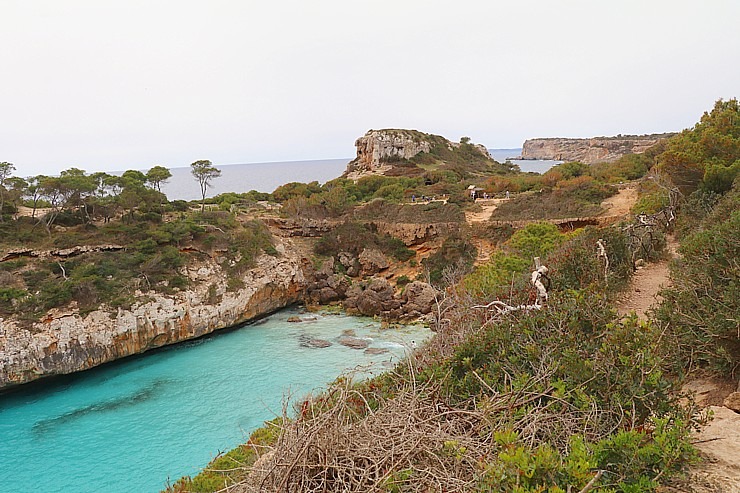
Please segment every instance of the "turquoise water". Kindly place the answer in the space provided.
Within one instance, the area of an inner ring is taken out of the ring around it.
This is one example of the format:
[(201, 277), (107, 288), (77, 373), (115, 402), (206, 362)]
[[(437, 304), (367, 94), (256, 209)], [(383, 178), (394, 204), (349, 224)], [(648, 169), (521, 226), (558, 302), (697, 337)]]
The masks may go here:
[[(402, 358), (412, 340), (418, 341), (428, 336), (429, 330), (416, 327), (380, 331), (378, 323), (370, 319), (324, 314), (305, 314), (293, 309), (281, 311), (259, 324), (189, 342), (71, 376), (0, 395), (0, 492), (127, 493), (157, 492), (181, 476), (195, 474), (217, 454), (245, 441), (252, 430), (281, 413), (284, 396), (292, 395), (297, 398), (328, 383), (345, 370), (360, 365), (375, 374)], [(337, 339), (346, 328), (372, 341), (370, 347), (386, 347), (392, 352), (374, 356), (337, 344)], [(308, 348), (303, 343), (313, 337), (333, 342), (328, 348)], [(287, 319), (298, 314), (309, 322), (287, 323)]]

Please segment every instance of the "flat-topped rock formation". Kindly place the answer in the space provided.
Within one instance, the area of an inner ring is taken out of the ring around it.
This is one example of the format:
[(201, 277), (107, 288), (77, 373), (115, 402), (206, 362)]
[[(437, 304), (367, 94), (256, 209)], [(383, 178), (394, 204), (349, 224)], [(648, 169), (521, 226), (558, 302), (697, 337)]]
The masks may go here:
[(672, 133), (657, 134), (636, 136), (630, 135), (626, 136), (583, 138), (539, 138), (526, 140), (523, 145), (522, 159), (536, 159), (570, 161), (579, 161), (589, 165), (599, 162), (612, 162), (627, 154), (640, 154), (659, 142), (672, 136)]

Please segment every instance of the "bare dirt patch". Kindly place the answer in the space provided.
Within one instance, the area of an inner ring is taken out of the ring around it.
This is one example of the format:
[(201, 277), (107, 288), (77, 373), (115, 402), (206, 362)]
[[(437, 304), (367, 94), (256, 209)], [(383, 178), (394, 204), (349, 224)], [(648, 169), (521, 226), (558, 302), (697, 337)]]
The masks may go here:
[(480, 209), (473, 211), (466, 211), (465, 216), (466, 222), (469, 224), (485, 222), (490, 220), (493, 213), (496, 209), (498, 204), (498, 199), (481, 199), (476, 201), (476, 205), (480, 206)]
[(636, 185), (621, 187), (617, 194), (604, 200), (601, 204), (601, 206), (605, 211), (604, 215), (613, 216), (626, 216), (630, 214), (632, 208), (636, 202), (638, 197), (637, 189)]

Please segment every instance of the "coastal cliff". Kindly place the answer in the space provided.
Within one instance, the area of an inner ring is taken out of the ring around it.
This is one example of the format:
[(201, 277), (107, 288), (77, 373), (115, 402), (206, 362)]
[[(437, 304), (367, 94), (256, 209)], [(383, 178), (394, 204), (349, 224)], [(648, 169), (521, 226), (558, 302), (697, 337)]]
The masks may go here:
[(463, 138), (460, 143), (453, 142), (443, 137), (414, 130), (396, 129), (383, 129), (381, 130), (370, 130), (363, 136), (357, 139), (355, 143), (357, 154), (355, 159), (349, 163), (344, 174), (346, 178), (357, 180), (363, 176), (375, 174), (382, 175), (393, 174), (392, 170), (402, 163), (408, 163), (422, 154), (427, 154), (435, 160), (445, 162), (446, 158), (465, 148), (472, 150), (478, 160), (494, 161), (484, 146), (480, 144), (470, 144), (467, 138)]
[(524, 142), (521, 158), (526, 159), (536, 159), (570, 161), (578, 161), (587, 164), (593, 164), (599, 162), (612, 162), (627, 154), (639, 154), (661, 141), (673, 135), (672, 133), (635, 136), (597, 137), (591, 138), (545, 138), (529, 139)]
[(14, 321), (0, 319), (0, 388), (26, 383), (47, 376), (72, 373), (162, 346), (196, 338), (220, 329), (236, 326), (300, 301), (306, 284), (300, 258), (289, 254), (283, 248), (283, 256), (261, 255), (257, 267), (246, 272), (242, 279), (245, 287), (233, 292), (227, 291), (227, 278), (216, 261), (209, 259), (186, 268), (186, 275), (195, 281), (194, 288), (167, 296), (155, 293), (140, 293), (146, 301), (137, 303), (129, 310), (112, 311), (102, 308), (83, 316), (74, 307), (51, 310), (43, 320), (22, 328)]

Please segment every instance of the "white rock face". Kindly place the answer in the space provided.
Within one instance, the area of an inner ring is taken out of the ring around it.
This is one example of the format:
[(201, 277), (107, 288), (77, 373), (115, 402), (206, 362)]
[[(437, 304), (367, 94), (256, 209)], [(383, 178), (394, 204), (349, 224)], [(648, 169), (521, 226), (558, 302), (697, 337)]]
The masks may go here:
[(355, 143), (357, 150), (357, 157), (348, 166), (346, 176), (352, 180), (369, 173), (381, 174), (392, 166), (388, 164), (394, 160), (409, 159), (422, 152), (428, 152), (432, 149), (430, 142), (417, 137), (411, 132), (403, 130), (370, 130), (364, 136), (357, 139)]
[[(161, 346), (199, 337), (216, 330), (234, 326), (300, 301), (306, 282), (299, 257), (275, 257), (264, 255), (258, 259), (258, 265), (243, 276), (244, 288), (229, 293), (226, 288), (227, 276), (213, 259), (188, 270), (187, 275), (198, 282), (195, 288), (172, 295), (145, 293), (150, 301), (136, 304), (129, 310), (110, 310), (103, 308), (81, 317), (76, 310), (52, 310), (45, 319), (27, 328), (19, 327), (16, 323), (0, 319), (0, 388), (28, 382), (49, 375), (72, 373)], [(209, 304), (209, 286), (215, 286), (220, 299), (216, 304)]]

